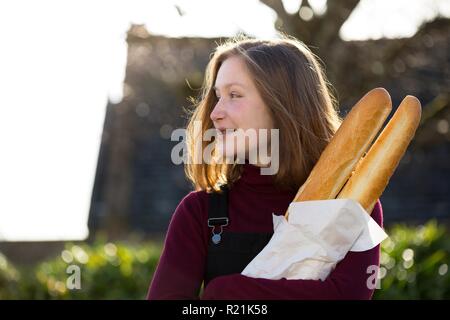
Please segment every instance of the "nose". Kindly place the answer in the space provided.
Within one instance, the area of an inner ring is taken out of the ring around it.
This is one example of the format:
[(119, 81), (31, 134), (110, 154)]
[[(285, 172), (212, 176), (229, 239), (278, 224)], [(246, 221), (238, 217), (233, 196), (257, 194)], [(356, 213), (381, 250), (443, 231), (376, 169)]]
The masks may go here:
[(222, 100), (220, 99), (219, 99), (210, 115), (211, 120), (215, 122), (216, 121), (223, 119), (225, 116), (225, 112), (223, 106)]

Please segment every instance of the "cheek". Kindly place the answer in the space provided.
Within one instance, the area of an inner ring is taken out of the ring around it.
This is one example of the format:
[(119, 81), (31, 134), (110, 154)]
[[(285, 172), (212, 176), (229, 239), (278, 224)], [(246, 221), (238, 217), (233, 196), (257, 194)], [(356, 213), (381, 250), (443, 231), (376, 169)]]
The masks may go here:
[(227, 114), (235, 127), (244, 129), (255, 128), (266, 128), (268, 129), (273, 128), (273, 122), (267, 107), (258, 99), (249, 99), (244, 98), (234, 101), (227, 106)]
[(227, 114), (230, 119), (235, 127), (242, 128), (245, 126), (248, 118), (249, 109), (245, 102), (243, 101), (237, 101), (229, 104), (227, 111)]

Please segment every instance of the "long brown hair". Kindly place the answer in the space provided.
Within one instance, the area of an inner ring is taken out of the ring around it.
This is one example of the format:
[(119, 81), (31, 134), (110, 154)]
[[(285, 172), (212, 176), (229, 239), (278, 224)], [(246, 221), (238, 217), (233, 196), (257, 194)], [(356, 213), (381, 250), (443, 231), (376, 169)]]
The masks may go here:
[[(305, 44), (292, 37), (281, 35), (281, 39), (262, 40), (239, 36), (230, 39), (216, 48), (207, 66), (201, 94), (195, 104), (187, 126), (187, 134), (186, 138), (189, 161), (185, 164), (186, 177), (192, 182), (195, 190), (218, 191), (220, 184), (227, 183), (231, 186), (242, 174), (242, 164), (210, 163), (193, 164), (193, 157), (198, 139), (201, 139), (202, 152), (210, 142), (202, 140), (203, 132), (214, 127), (210, 115), (218, 100), (213, 89), (218, 71), (223, 61), (232, 56), (238, 56), (242, 58), (255, 82), (256, 88), (267, 106), (274, 122), (274, 127), (279, 129), (279, 169), (274, 178), (274, 185), (284, 190), (295, 191), (304, 183), (320, 155), (342, 122), (337, 111), (337, 102), (332, 93), (332, 87), (327, 80), (319, 59)], [(201, 121), (201, 128), (200, 132), (194, 130), (194, 121)]]

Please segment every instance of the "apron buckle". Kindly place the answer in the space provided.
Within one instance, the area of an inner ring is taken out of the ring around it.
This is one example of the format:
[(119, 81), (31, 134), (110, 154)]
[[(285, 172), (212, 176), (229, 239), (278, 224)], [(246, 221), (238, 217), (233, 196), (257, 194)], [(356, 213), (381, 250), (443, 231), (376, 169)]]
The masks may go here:
[[(209, 218), (208, 221), (208, 226), (213, 228), (212, 231), (212, 238), (211, 238), (213, 243), (216, 244), (220, 243), (221, 239), (221, 235), (223, 231), (223, 227), (228, 225), (229, 221), (230, 220), (226, 217), (221, 217), (223, 218)], [(220, 231), (219, 233), (215, 233), (215, 228), (216, 226), (220, 226)]]

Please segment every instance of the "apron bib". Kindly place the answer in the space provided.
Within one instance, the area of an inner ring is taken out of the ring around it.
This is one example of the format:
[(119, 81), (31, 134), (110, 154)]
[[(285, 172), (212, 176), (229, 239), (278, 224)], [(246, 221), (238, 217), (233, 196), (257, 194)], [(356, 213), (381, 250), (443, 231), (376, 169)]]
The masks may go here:
[(237, 273), (241, 273), (245, 268), (263, 248), (267, 245), (274, 232), (265, 233), (228, 232), (227, 227), (230, 222), (228, 214), (228, 187), (222, 184), (221, 188), (222, 192), (209, 194), (209, 201), (208, 224), (211, 233), (209, 238), (206, 269), (204, 280), (205, 288), (209, 282), (216, 277)]

